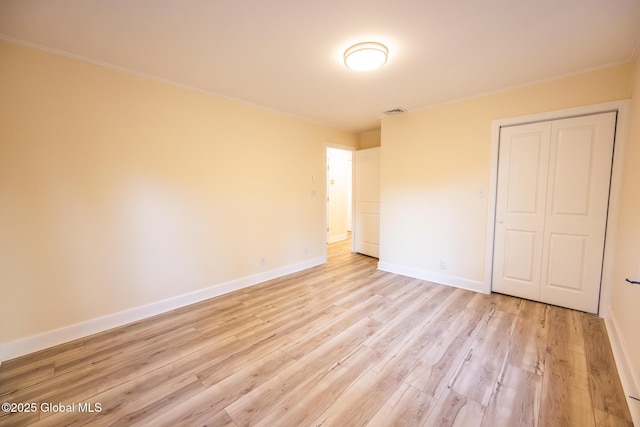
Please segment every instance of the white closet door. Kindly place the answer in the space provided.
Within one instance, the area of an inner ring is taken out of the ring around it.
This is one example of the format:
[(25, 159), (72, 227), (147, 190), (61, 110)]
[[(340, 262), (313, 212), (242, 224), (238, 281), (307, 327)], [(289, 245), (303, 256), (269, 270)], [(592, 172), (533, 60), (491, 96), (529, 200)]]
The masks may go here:
[(493, 291), (538, 301), (540, 288), (545, 210), (545, 196), (547, 184), (550, 134), (551, 130), (549, 122), (501, 128), (500, 140), (494, 252)]
[(601, 114), (555, 121), (552, 125), (547, 202), (542, 270), (543, 281), (541, 285), (540, 301), (597, 314), (598, 308), (611, 174), (616, 113)]
[(493, 273), (493, 290), (499, 292), (579, 310), (596, 313), (598, 309), (612, 161), (616, 113), (605, 113), (594, 115), (505, 128), (501, 129), (499, 159)]
[(379, 254), (380, 201), (380, 148), (355, 151), (355, 201), (354, 248), (356, 252), (378, 258)]

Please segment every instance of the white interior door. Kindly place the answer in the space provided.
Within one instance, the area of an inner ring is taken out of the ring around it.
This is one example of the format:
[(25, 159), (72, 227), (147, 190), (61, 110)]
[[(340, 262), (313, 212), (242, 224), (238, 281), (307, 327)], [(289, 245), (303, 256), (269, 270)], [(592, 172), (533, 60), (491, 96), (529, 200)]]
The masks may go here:
[(547, 122), (502, 128), (500, 136), (494, 253), (493, 291), (499, 292), (528, 299), (538, 300), (541, 280), (541, 272), (545, 211), (545, 202), (548, 170), (550, 126)]
[(354, 242), (354, 250), (359, 253), (379, 258), (380, 194), (380, 147), (356, 151), (354, 164), (355, 172), (355, 219), (353, 236)]
[(540, 295), (541, 301), (597, 314), (600, 290), (611, 173), (616, 113), (602, 114), (555, 121), (552, 125), (547, 196), (542, 274), (545, 279), (541, 284)]
[(493, 276), (493, 290), (517, 296), (589, 312), (596, 313), (598, 308), (612, 160), (616, 113), (605, 113), (594, 115), (505, 128), (501, 130), (499, 157)]

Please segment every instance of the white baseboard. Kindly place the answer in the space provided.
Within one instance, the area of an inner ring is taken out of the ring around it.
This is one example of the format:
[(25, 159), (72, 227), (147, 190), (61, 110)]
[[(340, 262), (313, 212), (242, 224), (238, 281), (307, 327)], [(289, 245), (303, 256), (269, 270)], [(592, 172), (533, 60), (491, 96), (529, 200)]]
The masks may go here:
[(625, 342), (624, 337), (620, 335), (617, 321), (611, 312), (609, 317), (605, 318), (605, 324), (610, 341), (619, 376), (621, 381), (627, 402), (632, 418), (633, 424), (640, 427), (640, 402), (633, 399), (629, 398), (630, 395), (640, 399), (640, 382), (631, 368)]
[(453, 276), (439, 274), (424, 270), (399, 265), (380, 261), (378, 264), (378, 269), (384, 271), (435, 283), (473, 291), (488, 294), (490, 293), (490, 289), (486, 289), (485, 283), (457, 277)]
[(333, 243), (341, 241), (346, 240), (348, 237), (347, 233), (343, 234), (342, 234), (330, 237), (329, 239), (328, 237), (328, 243)]
[(206, 288), (130, 309), (85, 321), (10, 342), (0, 344), (0, 362), (18, 357), (110, 329), (205, 300), (303, 270), (326, 263), (328, 258), (323, 256), (237, 279)]

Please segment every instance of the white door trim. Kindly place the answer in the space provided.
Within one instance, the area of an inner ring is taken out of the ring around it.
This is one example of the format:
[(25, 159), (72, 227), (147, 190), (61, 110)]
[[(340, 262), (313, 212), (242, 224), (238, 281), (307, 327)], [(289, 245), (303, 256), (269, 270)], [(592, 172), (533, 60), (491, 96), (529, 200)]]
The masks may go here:
[[(324, 231), (323, 231), (325, 245), (325, 259), (328, 254), (326, 237), (329, 218), (327, 216), (327, 199), (328, 189), (326, 184), (327, 182), (327, 148), (333, 148), (352, 152), (352, 194), (354, 194), (354, 183), (355, 157), (353, 154), (356, 150), (356, 147), (329, 142), (324, 142), (323, 153), (324, 158), (323, 162), (324, 166), (322, 179), (324, 191), (323, 198), (324, 202), (323, 206), (324, 210), (323, 214), (324, 218)], [(353, 210), (354, 198), (352, 197), (352, 230), (355, 225), (355, 219)], [(352, 252), (355, 252), (354, 243), (352, 239)]]
[(615, 245), (624, 155), (628, 122), (630, 100), (617, 101), (561, 110), (495, 120), (492, 123), (492, 137), (490, 167), (490, 177), (488, 195), (488, 206), (485, 260), (485, 275), (484, 288), (487, 293), (491, 293), (493, 264), (497, 185), (499, 139), (501, 127), (587, 115), (611, 111), (617, 111), (618, 115), (614, 145), (614, 153), (606, 234), (599, 307), (598, 315), (603, 318), (608, 316), (612, 283)]

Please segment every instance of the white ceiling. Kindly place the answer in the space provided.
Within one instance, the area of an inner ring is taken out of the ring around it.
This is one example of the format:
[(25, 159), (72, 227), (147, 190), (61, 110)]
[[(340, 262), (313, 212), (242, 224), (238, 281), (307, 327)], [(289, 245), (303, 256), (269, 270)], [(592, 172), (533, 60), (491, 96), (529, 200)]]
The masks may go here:
[[(0, 0), (0, 37), (40, 46), (217, 94), (355, 132), (378, 129), (382, 112), (399, 106), (412, 110), (630, 60), (637, 55), (640, 32), (640, 0), (269, 0)], [(343, 66), (342, 52), (353, 43), (372, 40), (386, 44), (391, 52), (388, 63), (379, 70), (357, 74)]]

